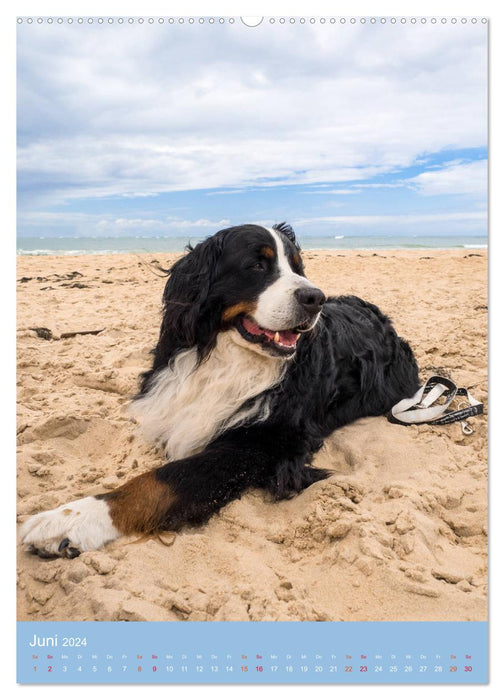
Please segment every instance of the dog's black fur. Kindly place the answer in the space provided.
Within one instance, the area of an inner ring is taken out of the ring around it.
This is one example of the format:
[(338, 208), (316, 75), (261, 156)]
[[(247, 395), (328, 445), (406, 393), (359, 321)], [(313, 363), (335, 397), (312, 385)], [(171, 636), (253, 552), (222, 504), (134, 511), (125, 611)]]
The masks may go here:
[[(176, 496), (175, 504), (160, 518), (159, 529), (177, 529), (186, 524), (200, 524), (227, 503), (254, 487), (265, 489), (277, 499), (286, 498), (327, 477), (329, 472), (311, 467), (313, 455), (332, 431), (365, 416), (377, 416), (387, 413), (396, 402), (415, 393), (419, 386), (417, 363), (407, 342), (398, 337), (389, 320), (377, 307), (354, 296), (328, 297), (316, 327), (301, 337), (282, 381), (267, 392), (271, 410), (267, 421), (246, 424), (223, 433), (198, 454), (172, 462), (156, 470), (156, 479), (169, 487)], [(157, 371), (170, 363), (180, 350), (197, 346), (199, 361), (203, 362), (214, 347), (218, 333), (230, 325), (222, 322), (223, 311), (238, 302), (256, 297), (266, 284), (274, 280), (275, 270), (263, 268), (262, 275), (254, 274), (254, 268), (243, 264), (261, 233), (259, 226), (241, 226), (221, 231), (197, 246), (173, 266), (164, 293), (164, 313), (159, 340), (155, 349), (152, 369), (143, 375), (139, 397), (147, 392)], [(293, 269), (299, 274), (304, 274), (298, 246), (292, 229), (284, 224), (277, 226)]]

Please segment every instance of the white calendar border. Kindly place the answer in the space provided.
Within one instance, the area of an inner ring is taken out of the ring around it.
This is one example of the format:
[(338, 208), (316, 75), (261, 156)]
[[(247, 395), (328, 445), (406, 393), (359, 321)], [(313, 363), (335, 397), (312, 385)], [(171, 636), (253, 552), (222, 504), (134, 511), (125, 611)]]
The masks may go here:
[[(502, 209), (499, 205), (501, 184), (504, 180), (502, 157), (497, 155), (504, 153), (503, 138), (496, 125), (504, 123), (503, 94), (498, 85), (498, 65), (504, 65), (504, 10), (495, 8), (495, 2), (482, 0), (476, 3), (464, 0), (440, 2), (429, 0), (413, 4), (388, 0), (380, 3), (359, 0), (331, 3), (318, 0), (303, 2), (288, 0), (232, 2), (228, 0), (217, 0), (211, 4), (194, 0), (163, 2), (156, 0), (130, 1), (96, 0), (65, 2), (61, 0), (35, 1), (19, 0), (10, 10), (2, 10), (0, 45), (2, 53), (2, 94), (8, 97), (7, 110), (2, 116), (2, 151), (5, 165), (2, 169), (2, 189), (7, 218), (7, 228), (12, 238), (3, 244), (4, 264), (1, 279), (3, 301), (12, 301), (16, 270), (11, 262), (15, 254), (15, 194), (13, 172), (15, 149), (13, 138), (15, 123), (15, 80), (14, 71), (15, 15), (55, 16), (81, 13), (85, 15), (120, 14), (163, 16), (168, 12), (180, 16), (218, 14), (222, 16), (301, 15), (371, 16), (378, 13), (382, 16), (485, 16), (490, 18), (492, 107), (491, 136), (491, 221), (490, 240), (491, 250), (490, 281), (491, 294), (495, 307), (502, 291), (502, 277), (497, 266), (504, 260), (503, 241), (499, 239), (500, 230), (504, 236)], [(353, 698), (373, 694), (373, 699), (402, 697), (405, 691), (413, 698), (429, 694), (429, 698), (445, 697), (448, 687), (462, 700), (481, 693), (493, 698), (504, 689), (503, 674), (498, 674), (504, 652), (502, 635), (498, 635), (504, 619), (502, 598), (499, 592), (499, 582), (504, 568), (496, 546), (491, 545), (491, 581), (492, 585), (490, 638), (491, 682), (489, 686), (467, 687), (381, 686), (345, 686), (344, 691)], [(64, 686), (14, 686), (15, 648), (13, 641), (15, 625), (15, 593), (12, 574), (15, 566), (15, 504), (13, 496), (2, 514), (9, 520), (4, 526), (7, 530), (9, 571), (8, 582), (4, 581), (4, 595), (9, 595), (3, 606), (5, 616), (2, 639), (4, 676), (2, 685), (21, 697), (34, 692), (41, 700), (68, 695), (69, 689)], [(492, 400), (490, 418), (490, 436), (495, 436), (504, 416), (497, 402), (504, 393), (503, 369), (498, 367), (497, 318), (494, 312), (491, 316), (492, 339), (491, 358)], [(14, 458), (14, 380), (9, 385), (7, 409), (10, 414), (2, 421), (4, 449), (7, 453), (3, 471), (8, 477), (6, 492), (10, 495), (15, 493)], [(503, 510), (497, 499), (504, 491), (504, 485), (501, 449), (492, 438), (491, 453), (491, 512), (492, 532), (498, 532), (497, 516)], [(204, 692), (206, 697), (227, 699), (236, 696), (237, 687), (213, 687), (177, 686), (176, 691), (164, 685), (148, 687), (150, 697), (166, 697), (167, 692), (176, 692), (178, 699), (195, 692)], [(15, 337), (15, 307), (11, 302), (3, 325), (6, 330), (2, 358), (6, 374), (12, 375), (14, 344), (6, 340)], [(101, 686), (71, 686), (72, 698), (88, 697), (89, 693), (101, 697), (117, 691)], [(344, 689), (334, 686), (315, 686), (318, 697), (333, 698)], [(284, 690), (294, 700), (305, 697), (307, 686), (290, 686)], [(119, 689), (123, 698), (138, 698), (138, 687), (126, 686)], [(247, 700), (257, 694), (257, 687), (240, 685), (239, 691)], [(261, 687), (261, 695), (267, 698), (278, 695), (278, 688)]]

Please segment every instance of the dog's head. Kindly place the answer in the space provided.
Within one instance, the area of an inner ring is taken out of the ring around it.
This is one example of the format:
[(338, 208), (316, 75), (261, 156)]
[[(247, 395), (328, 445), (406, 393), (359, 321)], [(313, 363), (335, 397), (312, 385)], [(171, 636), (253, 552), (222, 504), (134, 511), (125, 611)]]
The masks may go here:
[(176, 343), (179, 349), (197, 346), (200, 359), (204, 358), (215, 344), (218, 332), (232, 329), (232, 337), (238, 343), (263, 354), (277, 358), (290, 358), (294, 356), (297, 342), (301, 334), (309, 331), (315, 326), (325, 300), (324, 294), (306, 279), (299, 248), (292, 228), (286, 224), (279, 224), (270, 229), (257, 225), (237, 226), (223, 230), (194, 247), (189, 247), (187, 254), (172, 267), (163, 298), (165, 311), (161, 333), (170, 344)]

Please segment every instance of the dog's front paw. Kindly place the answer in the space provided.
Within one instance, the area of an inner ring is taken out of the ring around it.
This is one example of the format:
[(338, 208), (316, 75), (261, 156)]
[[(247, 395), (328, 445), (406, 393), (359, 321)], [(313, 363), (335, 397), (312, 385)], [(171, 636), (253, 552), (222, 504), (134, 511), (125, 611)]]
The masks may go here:
[(82, 499), (71, 502), (53, 510), (43, 512), (30, 517), (20, 528), (20, 534), (21, 542), (27, 546), (28, 551), (35, 553), (44, 558), (53, 557), (58, 557), (74, 558), (84, 551), (98, 549), (106, 543), (117, 538), (121, 534), (113, 525), (109, 512), (108, 504), (103, 500), (93, 497), (87, 497)]

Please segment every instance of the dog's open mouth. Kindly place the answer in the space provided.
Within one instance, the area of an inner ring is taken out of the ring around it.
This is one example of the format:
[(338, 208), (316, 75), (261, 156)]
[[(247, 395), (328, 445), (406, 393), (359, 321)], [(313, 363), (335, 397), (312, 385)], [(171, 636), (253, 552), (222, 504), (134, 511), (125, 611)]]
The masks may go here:
[(289, 356), (295, 353), (297, 343), (301, 333), (309, 329), (309, 322), (303, 323), (293, 329), (276, 331), (264, 328), (260, 326), (251, 318), (246, 316), (240, 316), (237, 320), (236, 327), (242, 337), (249, 342), (260, 344), (271, 352), (278, 355)]

